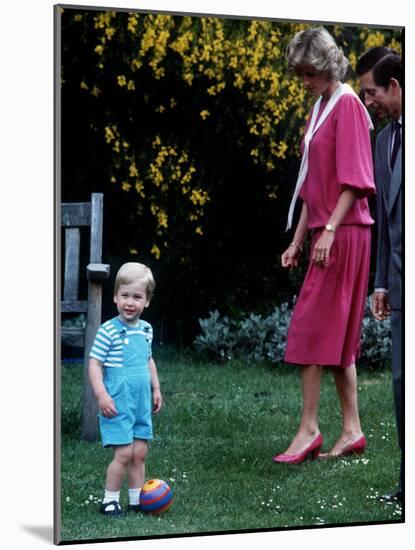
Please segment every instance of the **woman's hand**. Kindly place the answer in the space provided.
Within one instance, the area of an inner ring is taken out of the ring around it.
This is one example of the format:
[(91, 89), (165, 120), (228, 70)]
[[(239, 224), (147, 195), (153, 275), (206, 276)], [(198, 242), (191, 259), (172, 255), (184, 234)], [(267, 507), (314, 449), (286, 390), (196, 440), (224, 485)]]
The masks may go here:
[(325, 228), (313, 248), (312, 253), (312, 261), (317, 265), (327, 267), (329, 263), (330, 251), (333, 243), (335, 235), (332, 231), (327, 231)]
[(301, 251), (299, 247), (292, 243), (282, 255), (281, 258), (282, 267), (291, 269), (298, 266), (298, 259)]

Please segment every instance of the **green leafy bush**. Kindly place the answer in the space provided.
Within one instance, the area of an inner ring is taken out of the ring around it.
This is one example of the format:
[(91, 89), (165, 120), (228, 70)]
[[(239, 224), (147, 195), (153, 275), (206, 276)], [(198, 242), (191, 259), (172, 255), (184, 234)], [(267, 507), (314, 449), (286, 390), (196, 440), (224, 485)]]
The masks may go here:
[[(292, 304), (285, 302), (274, 308), (270, 315), (263, 316), (252, 313), (239, 319), (231, 319), (226, 316), (221, 317), (220, 313), (216, 310), (210, 313), (206, 319), (199, 319), (201, 333), (195, 338), (194, 345), (196, 350), (222, 362), (236, 358), (243, 359), (249, 362), (269, 361), (273, 363), (283, 362), (287, 334), (295, 298)], [(390, 321), (379, 322), (374, 319), (370, 311), (370, 302), (368, 297), (362, 329), (362, 346), (360, 363), (368, 367), (374, 368), (383, 367), (389, 363), (391, 350)]]
[(288, 303), (284, 303), (274, 309), (272, 313), (266, 317), (252, 313), (238, 320), (223, 316), (216, 310), (210, 313), (208, 318), (198, 320), (202, 331), (196, 338), (194, 344), (196, 350), (208, 354), (212, 357), (221, 361), (230, 360), (234, 358), (245, 358), (248, 362), (267, 360), (274, 362), (279, 362), (283, 360), (287, 330), (292, 313), (292, 309)]
[(202, 330), (202, 334), (198, 335), (194, 343), (195, 347), (198, 351), (205, 352), (217, 359), (224, 361), (232, 359), (235, 352), (237, 354), (236, 347), (239, 343), (238, 325), (236, 321), (232, 321), (226, 316), (221, 318), (220, 313), (216, 310), (211, 312), (207, 319), (199, 319), (199, 323)]
[(361, 362), (366, 366), (376, 368), (380, 366), (384, 367), (390, 363), (391, 355), (391, 328), (389, 319), (382, 322), (376, 321), (370, 311), (370, 300), (368, 297), (362, 329), (361, 352)]
[(69, 328), (71, 327), (76, 328), (85, 328), (86, 326), (86, 315), (84, 314), (78, 314), (80, 315), (73, 316), (69, 316), (65, 318), (62, 318), (61, 323), (62, 326)]

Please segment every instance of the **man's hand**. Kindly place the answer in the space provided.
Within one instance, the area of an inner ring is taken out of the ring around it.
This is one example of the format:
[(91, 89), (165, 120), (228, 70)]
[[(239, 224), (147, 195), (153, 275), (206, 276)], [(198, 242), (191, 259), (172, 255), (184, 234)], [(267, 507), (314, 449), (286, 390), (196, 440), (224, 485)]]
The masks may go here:
[(388, 299), (388, 294), (384, 292), (374, 292), (372, 296), (372, 303), (371, 310), (373, 315), (377, 320), (382, 321), (386, 319), (390, 316), (390, 307)]

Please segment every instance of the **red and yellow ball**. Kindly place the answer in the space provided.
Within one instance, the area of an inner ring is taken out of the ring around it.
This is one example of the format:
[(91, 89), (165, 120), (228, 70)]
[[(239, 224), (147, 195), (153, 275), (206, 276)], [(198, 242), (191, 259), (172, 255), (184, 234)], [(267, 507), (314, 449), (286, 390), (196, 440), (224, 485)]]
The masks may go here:
[(147, 481), (142, 488), (140, 495), (140, 507), (143, 512), (151, 514), (159, 514), (167, 510), (173, 502), (173, 491), (165, 481), (158, 479), (152, 479)]

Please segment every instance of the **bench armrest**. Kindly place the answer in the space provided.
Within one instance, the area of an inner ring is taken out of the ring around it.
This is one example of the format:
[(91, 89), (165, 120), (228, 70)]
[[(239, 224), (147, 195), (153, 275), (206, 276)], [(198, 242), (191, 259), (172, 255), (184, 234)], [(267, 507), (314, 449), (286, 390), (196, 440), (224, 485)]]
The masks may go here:
[(110, 271), (110, 264), (98, 264), (90, 263), (87, 267), (87, 279), (92, 282), (101, 282), (109, 278)]

